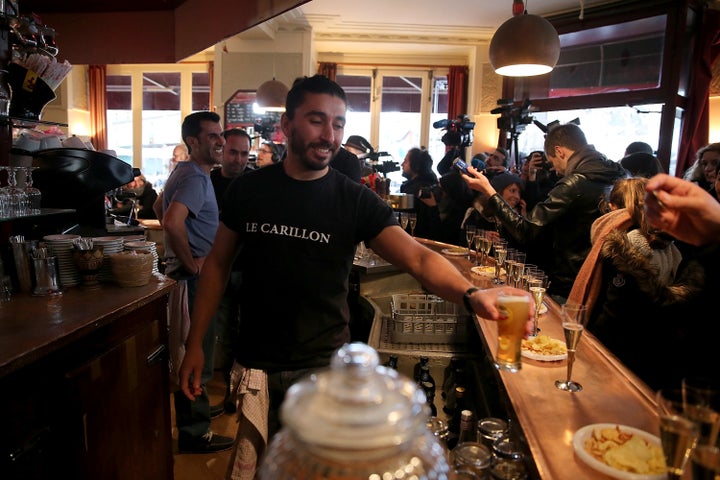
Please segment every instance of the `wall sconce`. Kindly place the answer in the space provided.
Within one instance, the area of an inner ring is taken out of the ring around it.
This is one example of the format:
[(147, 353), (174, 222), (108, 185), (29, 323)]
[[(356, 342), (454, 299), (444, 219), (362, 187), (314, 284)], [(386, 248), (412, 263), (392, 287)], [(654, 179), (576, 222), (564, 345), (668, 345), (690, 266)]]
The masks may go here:
[(284, 112), (286, 99), (289, 89), (281, 82), (274, 79), (273, 80), (267, 81), (260, 85), (256, 92), (256, 102), (258, 106), (266, 111), (277, 112)]
[(540, 75), (552, 71), (559, 58), (560, 52), (560, 42), (558, 33), (550, 22), (544, 18), (536, 15), (528, 14), (526, 9), (519, 15), (517, 5), (523, 2), (516, 0), (513, 4), (513, 11), (515, 15), (500, 26), (494, 34), (489, 47), (489, 55), (490, 61), (496, 73), (506, 76), (519, 77)]

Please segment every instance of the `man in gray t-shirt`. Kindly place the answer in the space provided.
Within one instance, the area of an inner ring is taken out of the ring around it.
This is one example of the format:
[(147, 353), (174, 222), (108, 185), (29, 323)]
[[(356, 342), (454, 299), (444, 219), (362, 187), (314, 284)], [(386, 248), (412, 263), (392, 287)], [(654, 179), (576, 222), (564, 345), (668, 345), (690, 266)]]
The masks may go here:
[[(213, 243), (218, 225), (218, 209), (210, 174), (212, 167), (222, 159), (224, 140), (219, 116), (212, 112), (196, 112), (186, 117), (182, 126), (182, 136), (188, 147), (190, 154), (190, 160), (178, 164), (167, 181), (162, 200), (163, 209), (162, 220), (167, 259), (166, 274), (178, 281), (179, 285), (171, 294), (169, 301), (170, 344), (173, 380), (184, 357), (186, 337), (190, 322), (188, 312), (192, 310), (200, 271)], [(179, 450), (184, 453), (206, 453), (229, 449), (234, 439), (213, 434), (210, 429), (210, 408), (208, 395), (204, 386), (213, 374), (215, 327), (212, 321), (202, 342), (205, 359), (200, 378), (204, 390), (195, 401), (191, 401), (179, 390), (174, 392), (175, 408)]]

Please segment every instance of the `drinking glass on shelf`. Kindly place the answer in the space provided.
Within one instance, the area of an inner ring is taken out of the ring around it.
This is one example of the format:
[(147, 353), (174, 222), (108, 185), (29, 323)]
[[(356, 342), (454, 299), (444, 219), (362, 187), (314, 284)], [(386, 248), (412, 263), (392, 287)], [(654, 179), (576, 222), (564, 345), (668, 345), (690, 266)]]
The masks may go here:
[(568, 352), (567, 365), (567, 375), (565, 381), (557, 380), (555, 383), (556, 388), (574, 393), (582, 391), (582, 385), (571, 380), (573, 366), (577, 347), (587, 322), (587, 310), (585, 305), (567, 303), (561, 306), (561, 312), (562, 326), (564, 331), (566, 344)]
[(26, 175), (26, 183), (25, 192), (27, 196), (28, 212), (29, 215), (35, 215), (40, 214), (41, 208), (41, 191), (33, 186), (32, 171), (37, 169), (39, 167), (27, 166), (25, 167)]
[(683, 401), (681, 389), (661, 389), (656, 393), (657, 410), (660, 421), (660, 437), (667, 468), (668, 479), (677, 480), (682, 478), (687, 464), (696, 446), (699, 434), (699, 426), (692, 418), (692, 413), (699, 406)]
[(416, 226), (417, 220), (417, 214), (415, 213), (410, 213), (406, 216), (408, 217), (408, 222), (410, 229), (411, 236), (414, 236), (414, 230)]

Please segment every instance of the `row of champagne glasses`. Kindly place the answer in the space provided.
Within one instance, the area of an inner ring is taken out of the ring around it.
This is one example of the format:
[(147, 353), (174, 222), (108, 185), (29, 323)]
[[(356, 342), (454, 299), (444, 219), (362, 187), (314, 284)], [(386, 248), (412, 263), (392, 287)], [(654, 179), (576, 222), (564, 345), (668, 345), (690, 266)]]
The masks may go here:
[(398, 212), (398, 220), (402, 229), (406, 231), (409, 226), (411, 235), (414, 236), (414, 230), (416, 226), (417, 220), (417, 213), (408, 213)]
[[(41, 202), (41, 191), (33, 186), (32, 173), (37, 167), (29, 166), (0, 166), (0, 170), (7, 171), (7, 185), (0, 187), (0, 217), (7, 218), (39, 214)], [(17, 172), (25, 172), (25, 180), (26, 186), (22, 188), (17, 187)]]

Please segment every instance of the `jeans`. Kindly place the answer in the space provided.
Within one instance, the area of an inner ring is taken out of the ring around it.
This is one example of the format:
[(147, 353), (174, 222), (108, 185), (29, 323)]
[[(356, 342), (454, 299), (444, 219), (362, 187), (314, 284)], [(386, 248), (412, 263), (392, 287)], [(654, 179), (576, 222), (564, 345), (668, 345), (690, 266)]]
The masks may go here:
[(268, 415), (268, 445), (272, 438), (282, 427), (279, 416), (280, 407), (284, 399), (288, 389), (295, 383), (317, 369), (302, 369), (298, 370), (268, 373), (269, 410)]
[[(187, 398), (181, 390), (174, 391), (174, 400), (177, 426), (180, 439), (186, 440), (199, 437), (210, 431), (210, 408), (209, 397), (205, 385), (212, 378), (213, 372), (215, 336), (215, 321), (211, 320), (202, 343), (204, 358), (204, 363), (201, 376), (202, 393), (193, 401)], [(186, 282), (188, 313), (192, 311), (195, 296), (199, 277), (195, 276), (179, 281)], [(176, 318), (170, 323), (176, 327), (189, 321), (188, 318)], [(185, 316), (185, 311), (174, 312), (169, 313), (174, 316)], [(174, 367), (177, 371), (180, 365)], [(171, 305), (176, 303), (171, 301)], [(187, 339), (183, 338), (183, 343)]]

